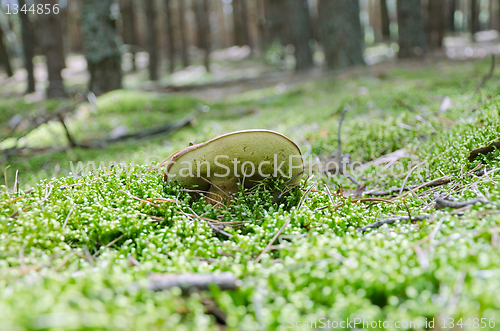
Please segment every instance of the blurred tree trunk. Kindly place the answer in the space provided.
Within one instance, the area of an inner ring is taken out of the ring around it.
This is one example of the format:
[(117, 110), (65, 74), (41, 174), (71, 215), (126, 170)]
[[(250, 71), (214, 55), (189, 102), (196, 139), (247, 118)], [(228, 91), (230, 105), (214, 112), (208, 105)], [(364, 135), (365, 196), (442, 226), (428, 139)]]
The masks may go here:
[(242, 46), (246, 45), (250, 45), (249, 31), (248, 26), (248, 13), (246, 0), (232, 0), (233, 8), (233, 19), (234, 35), (234, 39), (235, 45)]
[(197, 44), (199, 48), (204, 50), (204, 65), (207, 72), (210, 72), (209, 62), (210, 48), (210, 36), (209, 17), (208, 0), (193, 0), (193, 10), (195, 14), (197, 29)]
[(204, 58), (204, 65), (207, 72), (210, 72), (210, 52), (211, 48), (210, 31), (210, 14), (208, 0), (202, 0), (200, 5), (202, 14), (202, 21), (204, 33), (203, 38), (203, 47), (205, 51)]
[(147, 47), (149, 58), (149, 79), (155, 82), (158, 78), (158, 47), (156, 38), (157, 34), (156, 27), (156, 15), (155, 0), (145, 0), (146, 23)]
[[(27, 88), (26, 93), (31, 93), (35, 91), (35, 85), (34, 70), (33, 61), (35, 45), (35, 39), (33, 25), (29, 19), (26, 12), (19, 11), (19, 15), (21, 23), (22, 40), (24, 57), (24, 62), (28, 77), (28, 84)], [(21, 8), (26, 4), (25, 0), (19, 0), (19, 8)]]
[(288, 12), (286, 13), (289, 19), (288, 23), (291, 40), (295, 49), (296, 67), (296, 71), (306, 70), (313, 67), (313, 61), (312, 52), (309, 43), (312, 38), (311, 27), (308, 5), (306, 0), (288, 0)]
[(448, 31), (453, 32), (455, 31), (455, 14), (457, 7), (457, 1), (455, 0), (448, 0), (448, 25)]
[(13, 75), (13, 71), (11, 66), (8, 52), (6, 44), (4, 38), (4, 34), (2, 29), (0, 25), (0, 66), (4, 66), (8, 77), (14, 76)]
[(368, 2), (369, 14), (369, 20), (373, 29), (374, 35), (374, 42), (379, 42), (383, 40), (382, 31), (381, 13), (380, 2), (376, 0), (371, 0)]
[(319, 12), (322, 29), (322, 38), (324, 46), (327, 65), (331, 68), (342, 68), (359, 65), (364, 65), (363, 52), (363, 44), (358, 1), (344, 0), (333, 0), (329, 1), (321, 1), (319, 5)]
[(172, 18), (171, 0), (165, 0), (166, 22), (167, 31), (168, 45), (168, 49), (169, 69), (170, 73), (173, 73), (175, 68), (175, 49), (174, 28)]
[(178, 9), (179, 13), (179, 27), (181, 38), (182, 60), (184, 68), (185, 67), (189, 66), (188, 45), (187, 37), (186, 33), (185, 12), (184, 4), (184, 0), (178, 0), (178, 5), (179, 5)]
[(493, 10), (494, 12), (493, 5), (493, 0), (488, 0), (488, 11), (489, 15), (488, 24), (487, 26), (488, 30), (492, 30), (494, 28), (493, 21)]
[(82, 5), (82, 32), (84, 44), (84, 49), (90, 75), (89, 90), (97, 95), (105, 93), (109, 91), (122, 88), (121, 81), (122, 77), (121, 68), (121, 55), (118, 44), (115, 26), (115, 22), (111, 19), (110, 12), (111, 0), (85, 0)]
[[(63, 80), (60, 73), (65, 66), (65, 61), (63, 49), (63, 41), (62, 26), (59, 14), (56, 14), (51, 10), (49, 14), (37, 14), (37, 17), (40, 21), (40, 40), (43, 52), (46, 58), (49, 85), (46, 92), (48, 98), (66, 98), (67, 96), (64, 87)], [(37, 0), (36, 5), (40, 4), (44, 5), (49, 4), (51, 9), (55, 4), (59, 4), (57, 0)]]
[(71, 52), (80, 53), (83, 49), (83, 45), (81, 32), (82, 28), (81, 23), (81, 0), (74, 0), (72, 1), (68, 1), (67, 4), (68, 30), (70, 42), (70, 48)]
[(478, 1), (476, 0), (471, 0), (470, 3), (470, 30), (472, 41), (474, 42), (476, 41), (475, 36), (478, 30)]
[(56, 0), (37, 0), (36, 5), (40, 4), (44, 5), (48, 4), (51, 9), (49, 14), (37, 14), (37, 17), (40, 21), (40, 42), (42, 49), (47, 61), (47, 69), (49, 80), (49, 86), (47, 89), (47, 98), (65, 98), (67, 97), (63, 82), (61, 75), (61, 71), (65, 68), (64, 60), (63, 40), (61, 16), (60, 13), (56, 14), (52, 11), (53, 6), (60, 3)]
[(195, 43), (196, 47), (200, 49), (204, 49), (204, 35), (203, 12), (203, 6), (200, 1), (201, 0), (191, 0), (192, 7), (192, 11), (194, 14), (195, 20), (195, 24), (196, 36)]
[(266, 28), (265, 11), (265, 7), (264, 0), (256, 0), (256, 20), (258, 31), (259, 38), (259, 42), (258, 44), (261, 50), (264, 50), (266, 46), (266, 42), (269, 38), (268, 37)]
[(132, 71), (136, 71), (136, 65), (135, 58), (137, 46), (136, 29), (135, 13), (134, 0), (124, 0), (121, 7), (122, 20), (123, 24), (123, 39), (124, 43), (130, 46), (130, 52), (132, 55)]
[(385, 40), (390, 40), (390, 21), (388, 9), (387, 4), (387, 0), (380, 0), (381, 16), (382, 34), (382, 38)]
[(265, 3), (265, 23), (267, 34), (267, 39), (266, 43), (269, 45), (278, 40), (281, 44), (286, 45), (290, 43), (290, 37), (288, 33), (287, 24), (285, 18), (285, 14), (283, 14), (287, 12), (287, 0), (267, 0)]
[(397, 0), (398, 32), (399, 30), (399, 51), (398, 58), (407, 58), (424, 56), (425, 36), (422, 18), (421, 5), (421, 0)]
[(429, 47), (433, 49), (441, 48), (442, 46), (446, 28), (446, 0), (433, 0), (428, 2), (428, 34), (427, 39)]

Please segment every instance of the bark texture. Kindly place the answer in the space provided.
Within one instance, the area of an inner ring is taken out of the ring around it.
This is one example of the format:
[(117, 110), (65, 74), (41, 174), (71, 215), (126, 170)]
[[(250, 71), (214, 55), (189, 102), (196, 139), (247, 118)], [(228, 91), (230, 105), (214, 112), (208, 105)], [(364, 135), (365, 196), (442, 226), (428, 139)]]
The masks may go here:
[(425, 42), (425, 37), (422, 18), (421, 4), (421, 0), (397, 0), (398, 31), (399, 33), (399, 51), (398, 58), (405, 58), (420, 57), (424, 55)]
[[(63, 47), (63, 42), (62, 23), (60, 19), (61, 15), (59, 14), (55, 14), (52, 10), (47, 14), (37, 14), (40, 21), (40, 39), (43, 52), (46, 58), (49, 84), (46, 91), (47, 98), (66, 98), (67, 96), (65, 91), (61, 72), (65, 67), (65, 61)], [(44, 5), (48, 4), (51, 9), (55, 4), (59, 4), (57, 0), (37, 0), (35, 4), (40, 4)]]
[[(23, 49), (24, 60), (24, 64), (27, 71), (28, 83), (26, 93), (30, 93), (35, 91), (35, 83), (33, 61), (35, 46), (35, 40), (33, 24), (29, 19), (27, 13), (19, 11), (19, 15), (21, 24), (21, 29)], [(21, 8), (26, 4), (25, 0), (19, 0), (19, 8)]]
[(109, 91), (122, 88), (121, 81), (122, 77), (121, 68), (121, 54), (119, 50), (117, 37), (115, 27), (115, 23), (110, 17), (110, 10), (111, 0), (85, 0), (82, 5), (82, 33), (84, 41), (84, 49), (90, 75), (89, 90), (98, 95), (105, 93)]
[(289, 19), (289, 31), (291, 39), (295, 49), (296, 67), (296, 71), (306, 70), (313, 67), (313, 63), (312, 52), (309, 43), (312, 37), (311, 25), (307, 1), (301, 0), (289, 0), (287, 15)]
[(359, 13), (359, 2), (348, 0), (331, 0), (329, 1), (321, 1), (319, 5), (319, 12), (322, 29), (322, 38), (325, 51), (326, 61), (327, 65), (331, 68), (342, 68), (359, 65), (364, 65), (363, 52), (363, 33), (362, 35)]

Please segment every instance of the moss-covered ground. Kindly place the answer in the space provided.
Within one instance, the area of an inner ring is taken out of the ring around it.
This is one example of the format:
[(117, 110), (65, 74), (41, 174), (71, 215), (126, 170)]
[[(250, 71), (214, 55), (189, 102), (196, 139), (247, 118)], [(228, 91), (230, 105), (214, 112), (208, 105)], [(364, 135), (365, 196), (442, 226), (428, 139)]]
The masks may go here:
[[(65, 121), (77, 141), (103, 138), (119, 125), (131, 132), (178, 120), (201, 107), (211, 111), (197, 115), (197, 121), (171, 135), (109, 145), (98, 149), (73, 148), (62, 152), (34, 153), (7, 159), (0, 201), (0, 329), (11, 330), (71, 329), (144, 330), (283, 330), (336, 325), (331, 321), (352, 321), (342, 328), (363, 328), (363, 324), (352, 325), (355, 317), (371, 324), (364, 328), (417, 330), (447, 328), (500, 329), (500, 226), (499, 150), (468, 162), (468, 151), (487, 144), (500, 136), (500, 83), (496, 74), (475, 94), (476, 85), (490, 67), (486, 61), (459, 63), (439, 62), (411, 69), (385, 68), (374, 74), (366, 69), (302, 84), (251, 91), (209, 103), (182, 95), (159, 95), (144, 92), (118, 91), (99, 97), (95, 105), (84, 104)], [(270, 129), (281, 132), (297, 142), (304, 154), (326, 158), (337, 150), (337, 131), (341, 111), (349, 104), (342, 126), (342, 149), (354, 161), (365, 163), (404, 148), (407, 155), (398, 161), (401, 169), (373, 165), (354, 175), (371, 190), (384, 190), (426, 182), (447, 176), (447, 184), (379, 197), (383, 202), (339, 195), (356, 187), (347, 177), (316, 174), (304, 181), (278, 206), (268, 191), (241, 193), (231, 206), (218, 209), (193, 199), (178, 186), (164, 184), (160, 173), (147, 171), (151, 161), (158, 162), (190, 142), (203, 141), (230, 131), (254, 128)], [(217, 273), (231, 271), (243, 284), (235, 291), (212, 290), (183, 294), (178, 288), (154, 293), (145, 287), (149, 273)], [(20, 147), (62, 146), (68, 142), (59, 121), (40, 126), (16, 144)], [(49, 113), (63, 104), (29, 103), (12, 98), (0, 101), (2, 124), (21, 111), (25, 119), (36, 115), (43, 106)], [(383, 217), (431, 214), (429, 220), (397, 222), (364, 232), (357, 230)], [(462, 201), (479, 198), (493, 202), (458, 209), (435, 209), (434, 202), (440, 196)], [(120, 162), (134, 166), (71, 172), (70, 162), (77, 164)], [(288, 224), (269, 250), (256, 263), (256, 259), (283, 225)], [(1, 143), (2, 148), (13, 147), (21, 131)], [(444, 97), (451, 99), (451, 106), (440, 110)], [(208, 221), (223, 229), (228, 235), (213, 230)], [(481, 169), (490, 169), (486, 176), (475, 175)], [(14, 187), (15, 172), (20, 183)], [(329, 198), (325, 186), (334, 194)], [(165, 202), (156, 198), (180, 201)]]

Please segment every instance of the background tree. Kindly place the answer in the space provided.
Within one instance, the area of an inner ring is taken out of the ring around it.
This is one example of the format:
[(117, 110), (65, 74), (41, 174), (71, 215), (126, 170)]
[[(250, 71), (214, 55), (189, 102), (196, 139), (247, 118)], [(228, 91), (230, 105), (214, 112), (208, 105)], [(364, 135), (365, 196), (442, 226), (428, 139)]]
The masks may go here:
[(67, 96), (64, 87), (63, 80), (61, 76), (61, 71), (65, 67), (64, 63), (65, 61), (63, 47), (63, 42), (62, 27), (59, 13), (54, 13), (53, 9), (55, 5), (59, 3), (57, 0), (37, 0), (35, 4), (47, 5), (51, 8), (50, 13), (36, 14), (40, 24), (40, 43), (44, 54), (46, 58), (49, 85), (46, 91), (47, 98), (66, 98)]
[(390, 21), (388, 8), (387, 4), (387, 0), (380, 0), (381, 20), (382, 34), (382, 38), (385, 40), (390, 40)]
[(421, 7), (421, 0), (397, 0), (397, 11), (399, 42), (399, 51), (398, 58), (405, 58), (418, 57), (424, 55), (425, 37), (423, 26)]
[(204, 50), (204, 65), (207, 72), (210, 72), (210, 62), (209, 60), (211, 47), (210, 36), (210, 21), (209, 14), (210, 16), (208, 0), (196, 0), (199, 2), (199, 6), (201, 15), (201, 23), (203, 32), (202, 41), (203, 39), (202, 46)]
[(291, 41), (293, 43), (295, 50), (296, 66), (296, 70), (299, 71), (311, 68), (313, 65), (312, 51), (310, 47), (309, 43), (312, 38), (310, 16), (307, 1), (301, 0), (288, 0), (288, 12), (286, 12), (289, 19), (289, 24), (288, 24)]
[[(33, 59), (35, 52), (35, 37), (34, 32), (33, 25), (28, 16), (27, 11), (19, 11), (19, 15), (21, 24), (21, 29), (23, 50), (24, 64), (27, 72), (28, 82), (26, 93), (31, 93), (35, 91), (35, 81), (34, 74)], [(19, 0), (19, 9), (26, 5), (25, 0)]]
[[(453, 32), (455, 31), (455, 13), (457, 9), (457, 1), (455, 0), (449, 0), (447, 1), (448, 11), (448, 18), (447, 16), (448, 28), (447, 26), (448, 31)], [(490, 15), (492, 14), (491, 12)]]
[(165, 0), (165, 11), (167, 35), (168, 50), (169, 70), (173, 74), (175, 67), (175, 46), (174, 31), (173, 18), (171, 4), (171, 0)]
[(331, 68), (342, 68), (359, 65), (364, 65), (363, 52), (363, 37), (359, 15), (359, 2), (348, 0), (324, 0), (319, 2), (319, 12), (322, 29), (322, 38), (325, 51), (326, 63)]
[(84, 50), (90, 74), (89, 90), (98, 95), (113, 90), (121, 88), (121, 81), (122, 77), (121, 68), (121, 54), (118, 45), (115, 27), (115, 23), (110, 16), (110, 12), (111, 0), (85, 0), (82, 5), (82, 32), (84, 44)]
[(285, 45), (290, 42), (290, 38), (284, 13), (286, 13), (287, 9), (287, 0), (268, 0), (264, 2), (265, 22), (265, 26), (266, 32), (267, 37), (266, 44), (269, 45), (276, 41), (278, 41)]
[(127, 45), (129, 45), (129, 50), (132, 55), (132, 71), (136, 71), (136, 67), (135, 56), (137, 47), (136, 26), (135, 8), (133, 0), (123, 0), (120, 9), (121, 9), (122, 21), (123, 22), (122, 27), (123, 42)]
[(441, 48), (446, 29), (446, 0), (433, 0), (428, 2), (428, 33), (427, 38), (429, 48)]
[(250, 41), (248, 23), (248, 10), (246, 0), (232, 0), (233, 10), (233, 19), (234, 41), (235, 45), (241, 46), (246, 45), (250, 45)]
[(13, 72), (12, 67), (10, 61), (9, 55), (5, 40), (4, 39), (4, 34), (2, 28), (0, 24), (0, 66), (3, 66), (5, 69), (8, 77), (9, 77), (13, 76)]
[(479, 26), (479, 19), (478, 21), (479, 11), (478, 4), (477, 0), (471, 0), (470, 3), (470, 29), (471, 37), (474, 42), (476, 41), (475, 36), (478, 30)]
[(147, 49), (149, 56), (149, 62), (148, 66), (149, 70), (149, 79), (155, 82), (158, 78), (158, 47), (157, 42), (156, 19), (156, 11), (155, 0), (145, 0), (146, 18), (146, 27), (147, 45)]
[(184, 67), (190, 66), (189, 65), (188, 45), (186, 28), (185, 15), (184, 0), (178, 0), (179, 30), (181, 38), (182, 61)]

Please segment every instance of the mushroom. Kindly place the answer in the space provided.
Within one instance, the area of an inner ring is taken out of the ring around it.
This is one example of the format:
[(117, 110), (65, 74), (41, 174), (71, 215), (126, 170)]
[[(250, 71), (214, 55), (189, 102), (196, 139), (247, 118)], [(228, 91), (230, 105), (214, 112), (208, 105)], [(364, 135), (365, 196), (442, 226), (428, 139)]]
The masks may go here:
[(165, 181), (169, 182), (176, 181), (185, 187), (195, 188), (200, 191), (207, 192), (208, 202), (218, 204), (224, 201), (229, 202), (233, 194), (238, 192), (238, 182), (246, 189), (252, 188), (267, 177), (283, 178), (288, 179), (287, 186), (291, 187), (299, 183), (304, 169), (302, 157), (298, 146), (291, 140), (282, 134), (268, 130), (245, 130), (225, 134), (203, 143), (195, 144), (175, 153), (165, 169)]

